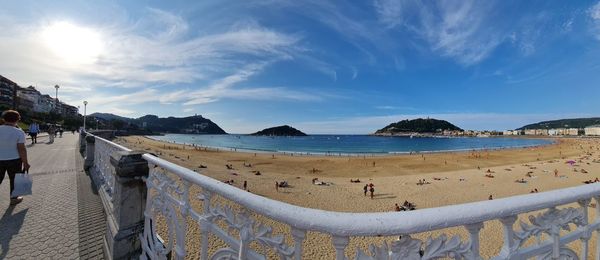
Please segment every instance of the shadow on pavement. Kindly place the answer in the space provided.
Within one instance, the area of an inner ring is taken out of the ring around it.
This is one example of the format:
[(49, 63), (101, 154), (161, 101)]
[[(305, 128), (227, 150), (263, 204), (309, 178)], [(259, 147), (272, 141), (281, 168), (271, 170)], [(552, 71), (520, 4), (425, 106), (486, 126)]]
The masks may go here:
[(28, 210), (28, 209), (21, 210), (21, 211), (13, 215), (12, 213), (16, 207), (11, 205), (6, 210), (2, 216), (0, 220), (0, 259), (4, 259), (8, 253), (9, 245), (10, 241), (14, 235), (18, 234), (21, 228)]

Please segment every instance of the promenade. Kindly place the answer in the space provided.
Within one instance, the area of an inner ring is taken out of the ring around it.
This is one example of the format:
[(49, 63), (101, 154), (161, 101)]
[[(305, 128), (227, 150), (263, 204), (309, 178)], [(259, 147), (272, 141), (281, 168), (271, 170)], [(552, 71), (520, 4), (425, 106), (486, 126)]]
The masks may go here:
[(13, 206), (9, 206), (9, 184), (7, 175), (0, 188), (0, 211), (2, 215), (0, 219), (0, 259), (103, 259), (102, 242), (105, 226), (105, 218), (100, 199), (93, 189), (89, 178), (83, 170), (83, 161), (77, 147), (78, 134), (65, 133), (62, 138), (56, 138), (54, 144), (48, 144), (48, 137), (38, 138), (38, 143), (34, 145), (27, 144), (31, 167), (30, 174), (33, 179), (33, 195), (25, 196), (22, 203)]

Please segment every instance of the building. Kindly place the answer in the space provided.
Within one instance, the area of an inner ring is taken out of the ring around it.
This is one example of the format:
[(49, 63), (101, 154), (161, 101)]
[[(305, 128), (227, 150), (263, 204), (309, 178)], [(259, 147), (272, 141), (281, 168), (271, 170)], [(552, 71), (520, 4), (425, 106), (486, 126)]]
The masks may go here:
[(567, 128), (569, 129), (565, 129), (565, 135), (572, 136), (578, 136), (579, 134), (579, 129), (575, 128)]
[(17, 105), (18, 108), (21, 109), (31, 110), (37, 112), (45, 112), (40, 110), (40, 105), (39, 105), (41, 94), (40, 92), (36, 90), (33, 86), (30, 86), (26, 88), (19, 88), (17, 91), (18, 104)]
[(69, 105), (61, 102), (58, 102), (61, 104), (62, 110), (62, 115), (66, 117), (74, 117), (78, 116), (78, 108), (74, 106)]
[(2, 76), (0, 76), (0, 106), (2, 106), (12, 108), (16, 106), (16, 95), (15, 91), (18, 87), (18, 85), (10, 80)]
[(535, 135), (541, 135), (539, 136), (549, 135), (549, 130), (547, 129), (536, 129), (535, 131)]
[(17, 96), (16, 101), (17, 106), (17, 110), (22, 111), (31, 111), (34, 109), (35, 105), (35, 104), (33, 101)]
[(55, 104), (55, 102), (53, 98), (48, 95), (41, 95), (38, 104), (39, 108), (39, 112), (50, 113), (48, 112), (53, 111)]
[(594, 125), (586, 127), (585, 126), (584, 131), (586, 136), (600, 136), (600, 125)]

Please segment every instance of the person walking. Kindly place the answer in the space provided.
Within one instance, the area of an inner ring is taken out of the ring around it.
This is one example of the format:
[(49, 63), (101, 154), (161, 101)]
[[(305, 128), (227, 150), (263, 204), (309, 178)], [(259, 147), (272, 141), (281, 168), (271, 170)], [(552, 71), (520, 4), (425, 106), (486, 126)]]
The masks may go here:
[(366, 185), (363, 187), (364, 192), (364, 196), (367, 196), (368, 188), (369, 187), (368, 184), (364, 184)]
[(374, 190), (375, 192), (374, 186), (371, 186), (369, 190), (370, 192), (370, 198), (373, 199), (374, 197)]
[(30, 167), (28, 162), (25, 144), (25, 134), (21, 129), (17, 127), (17, 123), (20, 119), (20, 115), (17, 111), (11, 110), (7, 110), (1, 115), (5, 123), (0, 126), (0, 184), (1, 184), (6, 173), (8, 173), (11, 193), (10, 204), (13, 205), (20, 203), (23, 199), (22, 197), (12, 196), (14, 185), (15, 175), (20, 172), (27, 173)]
[(53, 143), (54, 141), (55, 136), (56, 132), (56, 127), (55, 129), (54, 125), (51, 124), (48, 126), (48, 130), (47, 130), (49, 138), (49, 143)]
[(37, 123), (33, 122), (29, 127), (29, 134), (31, 137), (31, 144), (33, 144), (37, 143), (37, 136), (39, 132), (40, 131), (39, 126)]

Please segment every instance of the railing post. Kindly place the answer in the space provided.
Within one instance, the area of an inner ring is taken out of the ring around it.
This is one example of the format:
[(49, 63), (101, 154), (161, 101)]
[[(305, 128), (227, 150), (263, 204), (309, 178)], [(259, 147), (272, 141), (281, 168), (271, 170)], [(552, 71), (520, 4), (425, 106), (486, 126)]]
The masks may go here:
[(510, 216), (500, 219), (500, 221), (503, 225), (504, 229), (503, 236), (504, 234), (504, 243), (499, 255), (499, 259), (511, 259), (512, 255), (512, 250), (515, 244), (514, 233), (513, 225), (517, 219), (517, 218), (516, 214), (515, 216)]
[(345, 249), (349, 243), (349, 238), (347, 237), (337, 236), (333, 236), (332, 239), (333, 244), (336, 251), (336, 260), (345, 260), (346, 258), (345, 253)]
[(86, 146), (85, 151), (84, 170), (88, 170), (92, 167), (94, 163), (95, 143), (95, 137), (92, 135), (86, 135), (85, 140)]
[(483, 222), (478, 222), (480, 223), (477, 223), (465, 225), (465, 227), (468, 231), (470, 235), (471, 249), (471, 251), (473, 259), (481, 259), (480, 252), (480, 241), (479, 237), (480, 231), (483, 228), (484, 224)]
[[(596, 212), (595, 222), (596, 221), (600, 220), (600, 196), (594, 196), (594, 200), (596, 204), (595, 210)], [(596, 243), (596, 256), (595, 254), (596, 259), (599, 259), (600, 255), (600, 240), (599, 242), (597, 238)], [(595, 232), (597, 237), (600, 237), (600, 229), (596, 229)]]
[(294, 239), (295, 244), (294, 255), (294, 259), (298, 260), (302, 259), (302, 255), (303, 249), (302, 245), (306, 235), (306, 231), (292, 227), (292, 231), (291, 233)]
[(591, 199), (584, 199), (579, 201), (578, 202), (581, 207), (582, 207), (583, 213), (583, 221), (585, 232), (581, 239), (582, 245), (581, 258), (582, 260), (586, 260), (588, 259), (589, 247), (589, 241), (591, 237), (592, 233), (592, 232), (589, 227), (588, 218), (589, 218), (588, 211), (588, 207), (591, 201)]
[[(210, 221), (202, 217), (200, 224), (201, 240), (201, 259), (208, 259), (208, 247), (209, 237), (211, 225)], [(203, 214), (208, 215), (210, 212), (210, 206), (212, 195), (211, 191), (205, 190), (202, 192), (203, 198)]]
[(85, 155), (86, 146), (86, 142), (85, 137), (86, 139), (87, 133), (85, 132), (81, 132), (79, 138), (79, 151), (81, 155)]
[(137, 258), (141, 252), (141, 244), (139, 240), (139, 235), (143, 232), (145, 203), (147, 194), (147, 188), (142, 178), (148, 176), (149, 171), (147, 162), (141, 157), (145, 152), (130, 151), (132, 152), (118, 151), (111, 154), (110, 161), (115, 170), (115, 183), (112, 198), (112, 210), (107, 210), (107, 229), (104, 242), (105, 256), (109, 259), (126, 259)]

